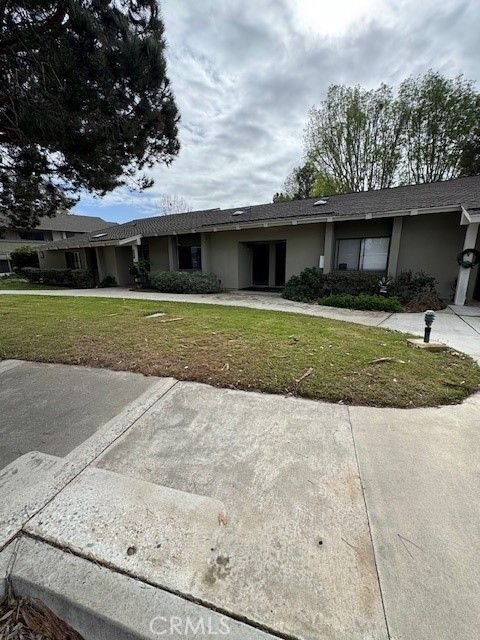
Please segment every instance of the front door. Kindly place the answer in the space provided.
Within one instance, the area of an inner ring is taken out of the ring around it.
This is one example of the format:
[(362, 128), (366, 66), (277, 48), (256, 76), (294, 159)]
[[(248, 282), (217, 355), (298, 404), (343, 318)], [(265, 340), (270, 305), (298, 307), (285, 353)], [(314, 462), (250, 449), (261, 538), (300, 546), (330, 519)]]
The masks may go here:
[(270, 253), (268, 244), (256, 244), (252, 246), (252, 282), (253, 286), (269, 286), (269, 261)]

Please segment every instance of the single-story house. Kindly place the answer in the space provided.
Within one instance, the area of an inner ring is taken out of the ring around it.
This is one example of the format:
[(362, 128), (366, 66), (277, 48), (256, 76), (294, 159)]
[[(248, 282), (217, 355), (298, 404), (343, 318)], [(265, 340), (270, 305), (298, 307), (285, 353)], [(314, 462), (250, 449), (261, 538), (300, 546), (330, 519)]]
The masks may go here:
[(40, 253), (41, 266), (62, 268), (73, 262), (93, 271), (98, 279), (112, 274), (121, 286), (131, 285), (130, 266), (139, 259), (149, 260), (152, 271), (169, 270), (200, 270), (216, 274), (225, 289), (281, 287), (292, 276), (311, 266), (320, 267), (326, 273), (335, 270), (364, 270), (392, 276), (406, 270), (423, 271), (436, 277), (440, 295), (459, 304), (480, 297), (479, 269), (459, 267), (456, 256), (464, 249), (479, 249), (480, 197), (480, 175), (447, 181), (288, 202), (199, 211), (139, 219), (85, 235), (52, 242), (42, 247)]
[(33, 229), (22, 229), (10, 226), (8, 221), (5, 217), (0, 215), (0, 275), (7, 274), (12, 271), (11, 260), (11, 252), (19, 247), (28, 246), (36, 247), (42, 245), (47, 241), (56, 241), (69, 238), (73, 238), (113, 224), (106, 221), (99, 217), (61, 213), (51, 218), (46, 217), (41, 219), (39, 225)]

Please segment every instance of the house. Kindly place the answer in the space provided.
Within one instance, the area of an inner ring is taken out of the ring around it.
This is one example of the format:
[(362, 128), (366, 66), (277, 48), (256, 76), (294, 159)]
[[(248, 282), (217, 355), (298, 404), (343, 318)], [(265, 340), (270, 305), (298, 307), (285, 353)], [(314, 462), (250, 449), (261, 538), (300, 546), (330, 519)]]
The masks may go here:
[(72, 238), (115, 224), (107, 222), (101, 218), (90, 216), (71, 214), (60, 214), (51, 218), (42, 218), (38, 226), (34, 229), (22, 229), (8, 226), (8, 222), (4, 216), (0, 216), (0, 229), (5, 229), (0, 235), (0, 275), (12, 272), (10, 257), (13, 250), (26, 245), (34, 247), (42, 245), (47, 241), (55, 241), (68, 238)]
[(169, 270), (202, 270), (216, 274), (225, 289), (282, 287), (287, 279), (310, 266), (318, 266), (326, 273), (335, 270), (362, 270), (392, 276), (404, 270), (423, 271), (436, 277), (440, 295), (459, 304), (473, 298), (480, 299), (478, 268), (469, 269), (458, 266), (457, 255), (464, 249), (479, 248), (480, 196), (480, 175), (435, 183), (415, 185), (282, 203), (273, 203), (222, 210), (217, 209), (139, 219), (85, 235), (54, 241), (41, 248), (40, 261), (43, 267), (64, 267), (73, 262), (93, 271), (98, 279), (110, 274), (123, 286), (131, 285), (130, 266), (139, 259), (149, 260), (152, 271)]

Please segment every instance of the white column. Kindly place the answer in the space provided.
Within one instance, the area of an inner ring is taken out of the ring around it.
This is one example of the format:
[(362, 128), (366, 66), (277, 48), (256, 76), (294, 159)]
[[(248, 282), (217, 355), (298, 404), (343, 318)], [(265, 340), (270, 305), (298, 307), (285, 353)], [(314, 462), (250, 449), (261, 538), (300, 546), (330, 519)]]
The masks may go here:
[(403, 221), (402, 217), (398, 216), (393, 219), (392, 232), (390, 243), (387, 272), (389, 277), (395, 277), (397, 273), (397, 269), (400, 246), (401, 237)]
[(136, 243), (132, 245), (133, 261), (134, 263), (138, 263), (139, 261), (139, 255), (138, 246)]
[(324, 254), (324, 260), (323, 273), (329, 273), (333, 270), (334, 264), (334, 222), (327, 222), (325, 226)]
[[(461, 306), (465, 304), (469, 280), (472, 269), (460, 266), (459, 271), (454, 301), (454, 304)], [(480, 223), (476, 222), (477, 223), (470, 223), (467, 227), (465, 235), (464, 250), (475, 248), (479, 226)]]

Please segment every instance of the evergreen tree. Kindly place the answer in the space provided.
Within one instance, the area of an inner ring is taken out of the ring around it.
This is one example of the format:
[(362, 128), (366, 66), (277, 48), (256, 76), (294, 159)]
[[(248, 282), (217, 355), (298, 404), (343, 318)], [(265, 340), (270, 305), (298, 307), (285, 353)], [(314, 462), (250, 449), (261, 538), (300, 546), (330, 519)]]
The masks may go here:
[(143, 189), (152, 183), (138, 172), (156, 162), (171, 162), (179, 150), (177, 135), (178, 114), (166, 71), (164, 31), (156, 0), (0, 0), (0, 212), (8, 217), (11, 224), (34, 227), (41, 216), (55, 214), (58, 209), (70, 206), (81, 189), (101, 195), (125, 183)]

